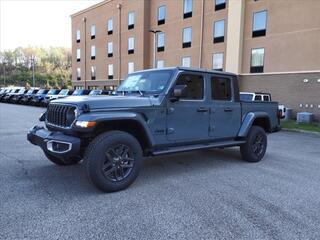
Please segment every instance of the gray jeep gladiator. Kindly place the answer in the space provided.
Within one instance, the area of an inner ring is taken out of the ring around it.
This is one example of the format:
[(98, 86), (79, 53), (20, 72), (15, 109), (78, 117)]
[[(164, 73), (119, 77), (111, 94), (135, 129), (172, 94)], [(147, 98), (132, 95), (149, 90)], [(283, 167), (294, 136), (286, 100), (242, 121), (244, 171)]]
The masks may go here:
[(55, 100), (48, 105), (47, 110), (39, 119), (45, 122), (45, 127), (35, 126), (29, 131), (27, 137), (30, 142), (41, 147), (48, 159), (57, 165), (71, 165), (83, 160), (89, 178), (96, 187), (103, 191), (109, 192), (122, 190), (129, 186), (137, 177), (142, 165), (142, 156), (154, 156), (210, 148), (219, 148), (239, 146), (243, 159), (249, 162), (258, 162), (263, 158), (267, 147), (267, 138), (266, 134), (279, 130), (278, 102), (240, 102), (237, 76), (230, 73), (200, 69), (184, 68), (172, 68), (154, 69), (141, 71), (129, 74), (113, 95), (107, 96), (78, 96)]

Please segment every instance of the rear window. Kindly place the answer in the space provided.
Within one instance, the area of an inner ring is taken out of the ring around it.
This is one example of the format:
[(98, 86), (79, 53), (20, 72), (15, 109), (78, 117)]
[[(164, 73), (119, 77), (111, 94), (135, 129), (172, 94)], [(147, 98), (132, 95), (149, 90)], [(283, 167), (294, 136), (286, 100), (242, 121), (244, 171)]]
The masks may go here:
[(270, 101), (270, 99), (268, 95), (264, 95), (263, 97), (263, 101)]
[(254, 101), (262, 101), (262, 96), (260, 95), (256, 95)]
[(240, 101), (248, 102), (253, 100), (253, 94), (240, 94)]

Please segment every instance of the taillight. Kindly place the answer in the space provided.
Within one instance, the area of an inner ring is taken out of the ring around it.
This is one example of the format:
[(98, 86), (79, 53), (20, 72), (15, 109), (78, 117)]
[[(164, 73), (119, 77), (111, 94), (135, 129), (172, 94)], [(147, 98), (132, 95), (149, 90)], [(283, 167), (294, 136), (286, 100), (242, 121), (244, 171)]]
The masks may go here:
[(277, 116), (279, 119), (282, 118), (282, 110), (280, 109), (278, 109), (278, 110), (277, 114), (278, 112)]

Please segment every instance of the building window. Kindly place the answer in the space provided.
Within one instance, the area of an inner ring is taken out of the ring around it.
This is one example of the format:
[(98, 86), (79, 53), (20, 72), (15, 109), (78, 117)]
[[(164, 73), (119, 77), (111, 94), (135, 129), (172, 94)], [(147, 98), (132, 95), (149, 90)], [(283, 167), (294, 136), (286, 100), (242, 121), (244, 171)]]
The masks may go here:
[(81, 69), (79, 66), (77, 69), (77, 80), (81, 80)]
[(251, 60), (250, 73), (262, 73), (264, 70), (264, 48), (256, 48), (251, 50)]
[(77, 58), (77, 62), (80, 62), (81, 56), (81, 52), (80, 48), (77, 48), (76, 53)]
[(108, 67), (108, 79), (113, 79), (113, 64), (109, 64)]
[(135, 28), (134, 27), (134, 12), (129, 12), (128, 15), (128, 30)]
[(191, 57), (182, 57), (181, 59), (181, 63), (182, 67), (191, 67)]
[(113, 57), (113, 42), (108, 42), (107, 47), (107, 51), (108, 57)]
[(134, 71), (134, 62), (128, 62), (128, 74), (135, 72)]
[(79, 43), (80, 41), (80, 30), (77, 30), (76, 33), (76, 42)]
[(158, 22), (158, 26), (159, 25), (165, 24), (166, 8), (166, 6), (160, 6), (158, 9), (158, 20), (157, 18)]
[(183, 14), (184, 12), (183, 18), (187, 18), (192, 17), (192, 0), (184, 0), (184, 5)]
[(91, 45), (91, 58), (93, 61), (96, 57), (96, 49), (94, 44), (92, 47)]
[(91, 25), (91, 39), (95, 39), (96, 31), (96, 26), (95, 25)]
[(259, 12), (255, 12), (253, 15), (253, 22), (252, 33), (252, 37), (256, 37), (265, 36), (266, 34), (267, 15), (267, 11), (261, 11)]
[(109, 35), (113, 34), (113, 20), (111, 17), (109, 20), (108, 18), (107, 25), (107, 29), (108, 35)]
[(96, 67), (95, 66), (91, 66), (91, 80), (96, 80)]
[(213, 65), (213, 69), (219, 71), (223, 71), (223, 67), (224, 55), (223, 53), (214, 53), (213, 56), (212, 61)]
[(128, 54), (133, 54), (134, 52), (134, 37), (129, 37), (128, 40)]
[(164, 47), (165, 41), (165, 36), (163, 32), (159, 32), (161, 33), (157, 33), (157, 52), (161, 52), (165, 50), (165, 45)]
[(213, 43), (217, 43), (224, 42), (224, 29), (225, 21), (223, 20), (218, 20), (220, 21), (215, 21), (214, 24), (214, 32)]
[(214, 0), (215, 2), (215, 11), (222, 10), (220, 9), (225, 9), (226, 7), (226, 0)]
[(191, 47), (192, 37), (192, 28), (190, 27), (186, 28), (184, 28), (183, 31), (183, 41), (182, 48), (186, 48)]
[(231, 85), (231, 81), (229, 78), (221, 77), (211, 77), (211, 96), (213, 100), (227, 101), (231, 101), (232, 93)]
[(157, 60), (157, 68), (163, 68), (164, 66), (164, 60)]

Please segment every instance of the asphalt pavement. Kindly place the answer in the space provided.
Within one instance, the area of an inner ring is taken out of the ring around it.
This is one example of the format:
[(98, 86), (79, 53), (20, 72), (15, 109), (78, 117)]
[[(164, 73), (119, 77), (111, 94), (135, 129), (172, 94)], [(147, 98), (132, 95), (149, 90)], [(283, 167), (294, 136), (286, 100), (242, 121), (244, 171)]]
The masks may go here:
[(114, 193), (102, 193), (95, 189), (87, 180), (82, 164), (65, 167), (57, 166), (48, 161), (39, 148), (27, 142), (26, 135), (28, 129), (38, 122), (38, 117), (45, 109), (33, 107), (4, 104), (0, 104), (0, 239), (287, 239), (320, 239), (320, 139), (319, 135), (288, 132), (281, 132), (268, 135), (268, 149), (265, 157), (260, 163), (248, 163), (241, 160), (238, 148), (199, 151), (145, 159), (143, 168), (137, 180), (126, 190)]

